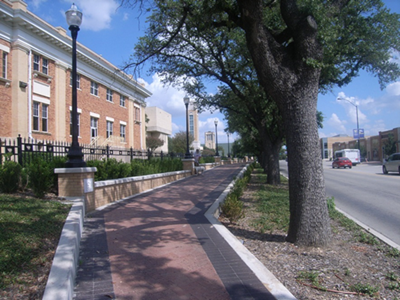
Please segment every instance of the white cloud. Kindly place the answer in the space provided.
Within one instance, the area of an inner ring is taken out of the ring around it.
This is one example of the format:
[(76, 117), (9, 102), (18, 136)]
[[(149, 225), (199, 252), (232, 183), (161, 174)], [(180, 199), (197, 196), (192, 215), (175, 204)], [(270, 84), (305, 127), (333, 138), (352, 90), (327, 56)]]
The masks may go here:
[(356, 97), (346, 97), (344, 93), (340, 91), (337, 98), (337, 103), (341, 104), (346, 110), (346, 114), (352, 123), (357, 124), (357, 120), (359, 123), (367, 124), (369, 121), (366, 115), (361, 111), (365, 108), (368, 109), (374, 108), (374, 99), (369, 97), (366, 99), (359, 99)]
[(343, 121), (339, 119), (339, 117), (334, 113), (333, 113), (327, 122), (328, 125), (334, 128), (339, 132), (342, 133), (346, 133), (346, 126), (345, 128), (346, 121), (343, 120)]
[(34, 9), (36, 9), (43, 3), (47, 1), (48, 0), (31, 0), (30, 2), (32, 5)]
[(119, 5), (118, 1), (114, 0), (76, 0), (72, 1), (68, 0), (70, 3), (74, 2), (78, 8), (83, 14), (83, 18), (81, 27), (85, 29), (94, 31), (98, 31), (109, 28), (111, 24), (112, 16), (116, 14)]
[(165, 86), (161, 81), (161, 77), (157, 74), (152, 75), (153, 82), (148, 83), (142, 79), (137, 81), (144, 83), (146, 88), (153, 94), (146, 101), (148, 106), (156, 106), (171, 114), (174, 117), (178, 117), (185, 116), (185, 106), (183, 100), (185, 92), (171, 86)]
[(400, 94), (400, 82), (394, 82), (396, 83), (389, 84), (386, 88), (386, 90), (390, 97), (391, 96), (399, 96)]
[[(177, 132), (186, 130), (186, 109), (183, 100), (185, 93), (184, 91), (172, 86), (165, 86), (161, 81), (162, 78), (158, 74), (154, 74), (152, 77), (153, 82), (149, 83), (142, 79), (138, 79), (138, 82), (143, 83), (146, 89), (152, 93), (152, 96), (146, 99), (147, 106), (156, 106), (171, 114), (172, 118), (172, 131), (174, 135)], [(215, 126), (214, 121), (217, 117), (218, 121), (217, 129), (218, 131), (218, 142), (226, 142), (227, 138), (224, 130), (226, 127), (222, 114), (216, 112), (212, 113), (207, 111), (199, 114), (199, 138), (201, 143), (204, 143), (204, 132), (211, 131), (215, 132)], [(232, 136), (231, 142), (235, 139)]]

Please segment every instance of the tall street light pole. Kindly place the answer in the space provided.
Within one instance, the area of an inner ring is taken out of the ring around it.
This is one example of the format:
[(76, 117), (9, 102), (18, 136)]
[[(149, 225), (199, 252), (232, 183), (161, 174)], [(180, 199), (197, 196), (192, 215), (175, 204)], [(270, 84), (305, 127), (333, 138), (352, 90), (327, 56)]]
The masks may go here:
[(192, 156), (189, 150), (189, 130), (188, 113), (188, 107), (190, 100), (188, 96), (185, 96), (183, 100), (186, 107), (186, 148), (185, 159), (189, 159), (193, 157)]
[(73, 3), (71, 7), (65, 14), (67, 22), (69, 26), (69, 30), (71, 31), (72, 43), (72, 121), (72, 142), (68, 154), (67, 153), (68, 160), (66, 163), (66, 168), (85, 167), (86, 165), (83, 156), (82, 150), (79, 146), (78, 139), (78, 125), (77, 102), (77, 74), (76, 41), (80, 24), (81, 26), (82, 21), (82, 11), (81, 13)]
[(228, 143), (228, 158), (230, 158), (230, 150), (229, 137), (229, 133), (227, 133)]
[(218, 144), (217, 129), (218, 119), (215, 119), (214, 121), (215, 125), (216, 137), (216, 156), (219, 156), (218, 148)]
[(349, 100), (344, 98), (338, 97), (337, 100), (343, 100), (348, 102), (354, 106), (356, 107), (356, 113), (357, 129), (357, 146), (359, 151), (360, 149), (360, 138), (359, 125), (358, 110), (358, 106), (354, 103)]

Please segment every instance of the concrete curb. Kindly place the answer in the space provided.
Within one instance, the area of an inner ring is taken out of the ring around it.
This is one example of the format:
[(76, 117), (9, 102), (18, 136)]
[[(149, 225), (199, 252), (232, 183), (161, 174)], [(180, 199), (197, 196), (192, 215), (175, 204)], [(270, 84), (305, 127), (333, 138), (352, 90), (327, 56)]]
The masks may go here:
[(389, 239), (385, 236), (373, 229), (368, 226), (357, 219), (356, 219), (350, 215), (336, 207), (335, 209), (339, 212), (341, 213), (349, 219), (353, 220), (354, 222), (367, 231), (379, 239), (383, 242), (392, 247), (395, 248), (400, 251), (400, 245), (396, 244), (396, 243)]
[(70, 211), (63, 228), (53, 261), (42, 300), (52, 300), (56, 299), (71, 300), (73, 299), (73, 292), (75, 283), (76, 269), (79, 256), (80, 241), (82, 236), (85, 211), (83, 198), (69, 198), (68, 200), (74, 203)]
[(290, 292), (246, 247), (224, 226), (217, 220), (221, 212), (220, 209), (220, 203), (223, 203), (226, 197), (234, 186), (236, 180), (242, 178), (248, 166), (247, 164), (242, 170), (237, 177), (237, 179), (233, 180), (208, 210), (205, 215), (209, 221), (226, 241), (235, 251), (239, 256), (254, 273), (264, 285), (277, 300), (297, 300)]

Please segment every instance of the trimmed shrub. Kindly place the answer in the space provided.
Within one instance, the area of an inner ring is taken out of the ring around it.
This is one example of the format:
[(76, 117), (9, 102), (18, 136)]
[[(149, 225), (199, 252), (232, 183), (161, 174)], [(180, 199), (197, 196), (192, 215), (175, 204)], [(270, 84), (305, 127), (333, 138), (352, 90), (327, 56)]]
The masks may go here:
[(231, 223), (234, 223), (244, 216), (243, 203), (240, 199), (242, 195), (244, 190), (247, 186), (247, 185), (250, 180), (251, 174), (255, 167), (255, 163), (249, 165), (244, 173), (242, 178), (237, 180), (233, 188), (226, 198), (224, 202), (220, 206), (223, 215), (228, 218)]
[(221, 206), (221, 210), (223, 215), (227, 218), (228, 218), (231, 223), (234, 223), (244, 216), (243, 207), (243, 203), (242, 201), (238, 199), (237, 195), (233, 194), (229, 194), (222, 205)]
[(5, 193), (13, 193), (17, 191), (19, 187), (21, 175), (22, 167), (17, 163), (13, 161), (7, 160), (3, 163), (3, 164), (0, 169), (0, 190)]
[(54, 168), (52, 168), (51, 162), (47, 162), (46, 160), (39, 156), (34, 158), (32, 162), (26, 167), (29, 180), (28, 184), (32, 189), (35, 196), (39, 198), (43, 198), (47, 192), (49, 192), (54, 182)]

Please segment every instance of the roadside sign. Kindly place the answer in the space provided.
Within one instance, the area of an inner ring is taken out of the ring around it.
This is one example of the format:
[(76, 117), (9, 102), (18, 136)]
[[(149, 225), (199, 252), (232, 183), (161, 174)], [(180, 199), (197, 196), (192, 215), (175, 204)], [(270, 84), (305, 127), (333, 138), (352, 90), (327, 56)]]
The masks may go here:
[(359, 129), (359, 134), (357, 134), (357, 129), (353, 129), (353, 138), (356, 139), (363, 138), (365, 137), (364, 133), (364, 129)]

